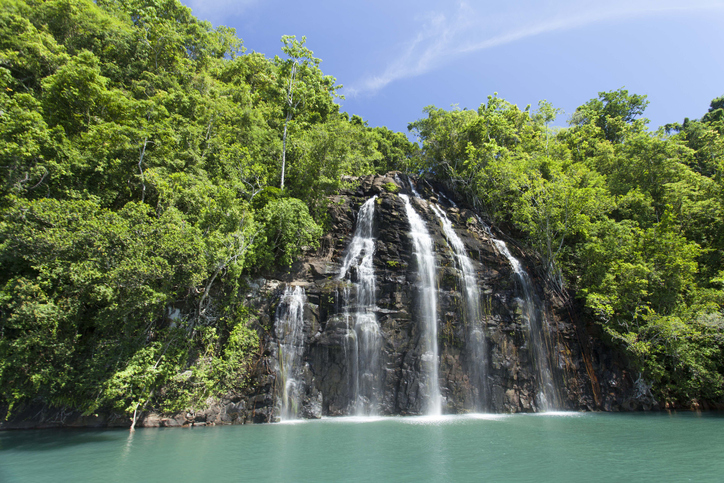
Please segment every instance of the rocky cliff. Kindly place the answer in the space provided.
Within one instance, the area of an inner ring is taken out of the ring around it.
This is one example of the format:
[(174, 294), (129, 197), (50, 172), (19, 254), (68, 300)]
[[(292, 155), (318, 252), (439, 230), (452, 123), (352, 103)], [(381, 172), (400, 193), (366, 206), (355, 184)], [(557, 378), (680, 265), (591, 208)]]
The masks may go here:
[[(356, 187), (332, 197), (328, 206), (332, 229), (323, 237), (319, 250), (296, 263), (289, 272), (250, 281), (246, 300), (257, 315), (256, 324), (263, 337), (261, 354), (253, 367), (250, 391), (210, 402), (207, 410), (170, 415), (144, 414), (138, 426), (171, 426), (273, 422), (283, 416), (309, 418), (355, 414), (412, 415), (429, 413), (432, 392), (438, 392), (442, 413), (491, 412), (532, 412), (544, 410), (623, 410), (650, 409), (656, 406), (599, 339), (595, 327), (583, 323), (568, 295), (555, 292), (535, 275), (535, 262), (502, 233), (490, 229), (476, 213), (458, 206), (442, 191), (421, 180), (416, 187), (400, 172), (351, 180)], [(3, 424), (3, 428), (22, 427), (128, 425), (125, 418), (109, 415), (83, 416), (36, 408), (37, 414), (23, 414)], [(433, 292), (424, 290), (419, 257), (412, 236), (404, 196), (424, 223), (432, 241), (435, 268)], [(374, 197), (367, 242), (373, 245), (365, 266), (348, 261), (363, 252), (350, 254), (352, 238), (359, 235), (360, 209)], [(466, 283), (444, 219), (463, 244), (473, 273)], [(427, 297), (434, 297), (436, 358), (430, 350), (430, 328), (425, 326)], [(468, 308), (470, 293), (475, 293), (477, 306), (474, 316)], [(437, 383), (431, 381), (430, 365), (434, 364)], [(472, 279), (477, 287), (464, 287)]]
[[(423, 181), (418, 186), (420, 197), (410, 197), (410, 202), (426, 224), (433, 241), (436, 265), (438, 373), (443, 413), (487, 412), (528, 412), (546, 409), (569, 410), (627, 410), (651, 407), (652, 402), (635, 392), (634, 381), (596, 338), (595, 328), (583, 325), (566, 299), (552, 290), (529, 270), (532, 291), (527, 295), (509, 260), (494, 241), (504, 234), (494, 234), (472, 211), (459, 207)], [(411, 415), (426, 412), (425, 349), (420, 279), (402, 194), (411, 194), (409, 181), (399, 174), (361, 178), (357, 188), (332, 197), (330, 207), (332, 226), (317, 254), (299, 262), (284, 280), (264, 280), (254, 297), (271, 320), (278, 314), (277, 305), (283, 303), (285, 287), (295, 286), (304, 288), (303, 355), (294, 381), (297, 398), (293, 403), (297, 417), (338, 416), (358, 412), (359, 384), (355, 385), (354, 372), (359, 370), (358, 348), (349, 340), (355, 338), (347, 305), (356, 305), (355, 294), (343, 296), (354, 284), (340, 278), (341, 263), (350, 247), (361, 206), (376, 195), (373, 221), (375, 294), (374, 316), (379, 328), (379, 357), (377, 374), (368, 374), (377, 389), (367, 413)], [(481, 308), (480, 322), (484, 337), (475, 337), (466, 314), (462, 281), (453, 250), (433, 206), (443, 212), (464, 244), (474, 267)], [(281, 415), (284, 381), (278, 376), (281, 345), (274, 331), (268, 331), (266, 363), (267, 374), (260, 376), (255, 411), (271, 422)], [(543, 332), (538, 341), (531, 333), (531, 314), (525, 310), (526, 296), (532, 300)], [(546, 364), (554, 391), (544, 408), (541, 363)], [(510, 241), (508, 248), (524, 268), (534, 263)], [(481, 353), (485, 372), (483, 384), (479, 379)], [(542, 345), (542, 356), (535, 353), (534, 342)]]

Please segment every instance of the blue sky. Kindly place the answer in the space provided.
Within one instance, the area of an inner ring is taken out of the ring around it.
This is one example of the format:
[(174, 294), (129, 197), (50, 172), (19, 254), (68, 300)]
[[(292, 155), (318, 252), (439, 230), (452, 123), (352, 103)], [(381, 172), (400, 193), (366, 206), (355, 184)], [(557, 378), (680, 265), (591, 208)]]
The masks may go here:
[(323, 73), (336, 77), (346, 99), (339, 101), (344, 111), (362, 116), (371, 125), (407, 132), (407, 124), (423, 116), (422, 109), (428, 105), (475, 109), (494, 93), (522, 107), (545, 99), (565, 111), (554, 124), (563, 125), (578, 106), (602, 92), (624, 87), (632, 93), (647, 95), (650, 103), (645, 113), (654, 128), (666, 123), (702, 117), (713, 98), (724, 95), (724, 0), (589, 0), (497, 1), (359, 0), (355, 2), (258, 0), (182, 0), (200, 18), (235, 28), (248, 51), (262, 52), (270, 57), (281, 53), (281, 35), (307, 36), (307, 45), (322, 62)]

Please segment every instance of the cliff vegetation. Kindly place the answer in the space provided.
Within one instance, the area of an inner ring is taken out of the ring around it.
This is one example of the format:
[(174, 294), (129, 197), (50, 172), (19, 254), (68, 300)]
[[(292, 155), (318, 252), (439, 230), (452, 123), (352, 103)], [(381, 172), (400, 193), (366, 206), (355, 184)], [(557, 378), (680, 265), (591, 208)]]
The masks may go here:
[(360, 117), (339, 111), (337, 80), (324, 74), (304, 38), (282, 37), (280, 54), (272, 58), (246, 50), (234, 30), (200, 21), (176, 0), (4, 0), (0, 6), (0, 405), (10, 414), (33, 403), (89, 413), (111, 410), (128, 416), (148, 408), (167, 413), (205, 406), (211, 399), (245, 390), (251, 369), (263, 350), (264, 324), (246, 301), (248, 277), (288, 269), (305, 251), (314, 250), (329, 227), (329, 196), (351, 185), (347, 177), (397, 170), (438, 182), (461, 201), (539, 255), (540, 270), (564, 297), (576, 297), (585, 316), (596, 321), (658, 399), (684, 405), (724, 398), (724, 98), (715, 99), (703, 117), (651, 132), (642, 116), (647, 100), (624, 90), (603, 92), (578, 109), (564, 130), (550, 127), (558, 111), (545, 101), (523, 110), (494, 95), (476, 111), (426, 107), (425, 117), (409, 124), (422, 145), (410, 142), (405, 134), (368, 126)]

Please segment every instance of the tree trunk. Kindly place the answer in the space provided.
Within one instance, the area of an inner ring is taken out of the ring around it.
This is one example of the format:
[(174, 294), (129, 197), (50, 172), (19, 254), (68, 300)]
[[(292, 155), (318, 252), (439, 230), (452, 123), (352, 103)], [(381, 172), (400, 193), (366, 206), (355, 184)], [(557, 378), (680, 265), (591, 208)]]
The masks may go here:
[(291, 118), (291, 111), (289, 111), (286, 116), (284, 127), (283, 138), (282, 166), (281, 173), (281, 183), (280, 188), (283, 192), (284, 189), (285, 171), (285, 159), (286, 149), (287, 131), (287, 127), (288, 123)]
[(145, 193), (146, 189), (144, 175), (142, 167), (143, 160), (145, 153), (147, 145), (148, 140), (146, 136), (144, 139), (142, 148), (140, 152), (140, 157), (138, 165), (140, 173), (142, 185), (142, 197), (141, 202), (143, 203), (145, 200)]
[(286, 114), (283, 136), (282, 166), (280, 189), (284, 190), (286, 150), (286, 144), (288, 129), (288, 123), (292, 116), (292, 111), (293, 107), (297, 107), (293, 103), (293, 90), (294, 84), (293, 84), (296, 73), (296, 62), (292, 66), (288, 88), (287, 99), (288, 110)]

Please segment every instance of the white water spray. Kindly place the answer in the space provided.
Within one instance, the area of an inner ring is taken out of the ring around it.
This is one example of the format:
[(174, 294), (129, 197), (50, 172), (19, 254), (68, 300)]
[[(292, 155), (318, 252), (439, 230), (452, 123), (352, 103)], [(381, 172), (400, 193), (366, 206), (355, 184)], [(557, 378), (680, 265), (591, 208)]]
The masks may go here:
[(417, 265), (420, 284), (420, 311), (423, 321), (423, 348), (422, 363), (426, 380), (423, 387), (423, 393), (426, 398), (426, 414), (431, 415), (438, 415), (442, 413), (442, 399), (439, 384), (439, 363), (437, 333), (437, 291), (435, 273), (435, 258), (433, 254), (433, 243), (425, 224), (422, 219), (412, 206), (408, 196), (403, 194), (399, 196), (405, 201), (406, 212), (410, 226), (410, 234), (412, 238)]
[(533, 288), (529, 276), (520, 263), (510, 252), (503, 240), (491, 238), (498, 249), (509, 261), (520, 283), (524, 295), (523, 306), (524, 315), (527, 320), (533, 352), (534, 364), (539, 378), (538, 397), (539, 407), (544, 411), (555, 409), (559, 406), (556, 389), (553, 379), (547, 354), (544, 331), (545, 320), (541, 320), (541, 310), (536, 306), (533, 296)]
[(278, 343), (278, 379), (280, 383), (282, 392), (281, 399), (281, 420), (297, 419), (300, 396), (303, 390), (303, 382), (300, 376), (302, 357), (304, 349), (304, 331), (303, 309), (306, 299), (304, 288), (287, 286), (275, 313), (275, 333)]
[(373, 236), (373, 226), (376, 195), (361, 206), (354, 235), (342, 264), (339, 279), (349, 281), (357, 300), (353, 300), (350, 287), (346, 287), (343, 294), (343, 300), (349, 338), (354, 345), (348, 356), (350, 360), (350, 375), (353, 409), (357, 415), (365, 415), (376, 414), (379, 388), (379, 356), (381, 336), (375, 312), (376, 307), (375, 278), (373, 260), (375, 248), (375, 240)]
[(465, 317), (468, 333), (469, 342), (468, 352), (471, 358), (471, 378), (474, 388), (475, 410), (482, 411), (487, 409), (488, 393), (486, 343), (485, 335), (483, 329), (480, 302), (480, 295), (475, 271), (472, 262), (469, 258), (464, 244), (454, 229), (451, 222), (443, 211), (438, 206), (431, 204), (430, 206), (442, 223), (443, 231), (454, 253), (463, 287), (466, 308)]
[(408, 182), (410, 186), (411, 191), (415, 198), (421, 199), (421, 197), (417, 190), (416, 190), (415, 186), (412, 181), (412, 180), (408, 175)]

